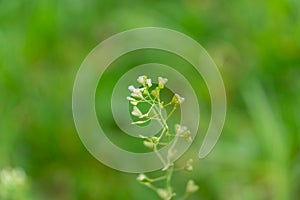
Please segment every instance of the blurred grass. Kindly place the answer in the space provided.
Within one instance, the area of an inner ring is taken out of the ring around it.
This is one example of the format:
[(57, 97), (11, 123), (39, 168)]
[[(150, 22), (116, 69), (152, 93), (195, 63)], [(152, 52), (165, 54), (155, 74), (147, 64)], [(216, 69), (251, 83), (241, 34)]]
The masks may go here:
[[(300, 2), (295, 0), (251, 1), (210, 1), (206, 0), (158, 1), (72, 1), (68, 0), (58, 1), (0, 1), (0, 167), (11, 166), (22, 166), (33, 182), (33, 192), (38, 199), (156, 199), (155, 194), (135, 182), (135, 175), (121, 173), (104, 166), (93, 158), (85, 149), (78, 137), (72, 121), (71, 102), (72, 87), (77, 69), (89, 51), (101, 41), (114, 34), (131, 28), (147, 26), (159, 26), (178, 30), (192, 37), (203, 45), (217, 62), (225, 82), (228, 100), (228, 114), (224, 132), (217, 146), (207, 159), (196, 162), (197, 170), (190, 174), (180, 174), (174, 179), (177, 189), (182, 191), (182, 185), (189, 177), (193, 177), (200, 186), (200, 191), (190, 199), (297, 199), (300, 195), (300, 144), (299, 106), (300, 98)], [(204, 108), (203, 120), (200, 133), (204, 133), (209, 117), (209, 108)], [(209, 106), (209, 99), (205, 98), (207, 93), (205, 85), (198, 89), (202, 94), (203, 106)], [(180, 162), (198, 150), (199, 145), (195, 144), (187, 155), (182, 158)], [(166, 56), (165, 61), (172, 62)]]

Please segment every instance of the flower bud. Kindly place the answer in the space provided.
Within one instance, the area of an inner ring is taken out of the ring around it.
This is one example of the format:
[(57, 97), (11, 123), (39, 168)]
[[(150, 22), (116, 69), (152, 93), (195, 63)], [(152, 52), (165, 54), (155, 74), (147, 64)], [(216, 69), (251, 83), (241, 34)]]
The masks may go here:
[(175, 94), (172, 99), (171, 102), (177, 104), (182, 104), (184, 102), (184, 98), (179, 95), (180, 94)]
[(182, 137), (188, 142), (192, 142), (191, 132), (188, 130), (182, 134)]
[(148, 178), (145, 174), (139, 174), (138, 178), (137, 176), (137, 181), (141, 182), (142, 183), (148, 183), (152, 182), (152, 179)]
[(139, 121), (131, 122), (131, 124), (137, 124), (138, 125), (143, 124), (147, 122), (147, 120), (143, 121)]
[(135, 106), (138, 104), (138, 101), (135, 99), (131, 97), (127, 97), (126, 99), (129, 100), (130, 103)]
[(155, 137), (151, 137), (151, 140), (154, 144), (158, 144), (159, 140), (159, 138), (154, 136)]
[(151, 79), (147, 79), (146, 82), (146, 83), (148, 86), (149, 87), (153, 86), (152, 85)]
[(141, 111), (136, 107), (138, 106), (133, 106), (133, 111), (130, 113), (133, 115), (139, 117), (143, 115)]
[(175, 197), (175, 193), (172, 194), (169, 190), (165, 189), (163, 189), (159, 188), (158, 190), (157, 188), (157, 193), (159, 197), (166, 200), (170, 200), (174, 195)]
[(196, 185), (193, 180), (189, 180), (187, 184), (186, 191), (187, 194), (190, 194), (196, 192), (199, 188), (200, 187)]
[(147, 80), (147, 76), (143, 75), (144, 76), (139, 76), (137, 80), (140, 84), (145, 85), (145, 84)]
[(165, 87), (163, 86), (167, 83), (168, 79), (166, 78), (158, 77), (158, 83), (159, 81), (158, 87), (161, 89)]
[(132, 93), (131, 92), (131, 96), (138, 98), (144, 99), (142, 98), (144, 98), (142, 94), (143, 89), (139, 89), (141, 88), (137, 89), (134, 89)]
[(133, 85), (130, 85), (128, 88), (129, 91), (132, 92), (136, 89)]
[(143, 141), (144, 146), (149, 147), (147, 148), (153, 149), (154, 147), (154, 143), (151, 141), (145, 141), (147, 140)]
[(151, 91), (151, 93), (155, 98), (159, 97), (160, 93), (160, 89), (161, 88), (157, 87), (155, 89)]
[(183, 136), (181, 135), (187, 131), (187, 127), (179, 125), (180, 124), (176, 124), (175, 127), (175, 131), (176, 135), (181, 136)]
[(184, 167), (184, 170), (188, 171), (192, 171), (193, 169), (193, 164), (192, 166), (193, 160), (191, 159), (189, 159), (186, 163)]

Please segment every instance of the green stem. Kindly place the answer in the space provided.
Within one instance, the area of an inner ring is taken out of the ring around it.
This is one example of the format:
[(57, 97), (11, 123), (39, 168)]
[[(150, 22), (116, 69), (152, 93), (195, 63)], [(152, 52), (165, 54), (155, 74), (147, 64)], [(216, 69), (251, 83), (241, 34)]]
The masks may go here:
[(172, 110), (168, 115), (166, 119), (166, 121), (169, 119), (176, 109), (177, 107), (175, 104)]
[(173, 168), (174, 168), (173, 164), (172, 164), (169, 169), (168, 169), (166, 173), (167, 173), (166, 176), (166, 188), (171, 195), (173, 193), (171, 185), (171, 180), (173, 172)]
[(159, 177), (152, 179), (152, 182), (156, 182), (159, 181), (164, 180), (168, 177), (164, 176), (160, 176), (162, 177)]
[(158, 157), (164, 166), (168, 165), (167, 164), (166, 162), (158, 151), (157, 149), (157, 145), (154, 145), (153, 149), (155, 153)]
[(144, 185), (151, 189), (155, 191), (157, 191), (157, 188), (152, 185), (153, 184), (147, 183), (149, 184), (142, 184)]

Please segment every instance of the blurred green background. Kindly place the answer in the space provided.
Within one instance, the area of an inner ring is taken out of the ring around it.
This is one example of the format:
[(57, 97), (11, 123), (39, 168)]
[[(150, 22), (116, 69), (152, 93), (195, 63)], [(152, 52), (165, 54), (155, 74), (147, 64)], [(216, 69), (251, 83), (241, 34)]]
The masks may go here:
[[(156, 194), (136, 182), (136, 175), (119, 172), (103, 165), (91, 156), (80, 141), (73, 122), (71, 103), (73, 82), (79, 66), (89, 52), (100, 42), (112, 35), (122, 31), (137, 27), (154, 26), (169, 28), (187, 34), (203, 45), (219, 67), (225, 83), (228, 101), (227, 118), (223, 134), (214, 151), (204, 160), (196, 160), (194, 172), (188, 174), (179, 172), (175, 177), (173, 182), (178, 191), (184, 190), (186, 180), (192, 177), (201, 188), (189, 199), (210, 199), (279, 200), (300, 199), (300, 126), (299, 119), (300, 105), (300, 0), (272, 0), (265, 1), (253, 0), (211, 1), (207, 0), (121, 1), (103, 1), (55, 0), (28, 1), (22, 0), (8, 1), (0, 0), (0, 167), (21, 167), (27, 173), (30, 195), (29, 199), (85, 200), (114, 199), (157, 199)], [(204, 106), (202, 133), (204, 133), (209, 117), (209, 99), (205, 86), (198, 86), (203, 93), (201, 101)], [(179, 162), (183, 161), (191, 155), (197, 153), (199, 146), (194, 145)], [(132, 57), (132, 63), (138, 63), (149, 58), (146, 51), (143, 56)], [(163, 59), (168, 61), (168, 55)], [(109, 119), (106, 124), (111, 125)], [(108, 85), (113, 84), (107, 80)]]

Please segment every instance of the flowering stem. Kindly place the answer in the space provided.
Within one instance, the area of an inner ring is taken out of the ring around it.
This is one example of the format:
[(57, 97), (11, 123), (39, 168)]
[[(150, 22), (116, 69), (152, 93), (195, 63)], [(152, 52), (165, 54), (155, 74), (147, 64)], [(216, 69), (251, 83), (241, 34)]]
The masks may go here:
[(153, 150), (160, 160), (164, 166), (166, 166), (166, 162), (163, 158), (161, 154), (159, 153), (157, 149), (157, 145), (154, 145)]
[(169, 193), (172, 194), (173, 193), (171, 185), (171, 180), (173, 172), (173, 167), (174, 169), (173, 163), (172, 166), (167, 170), (167, 174), (166, 177), (167, 175), (166, 182), (166, 187)]
[(167, 121), (169, 119), (176, 109), (177, 107), (175, 104), (172, 110), (168, 115), (166, 119)]
[(168, 177), (166, 176), (162, 176), (160, 177), (159, 177), (152, 179), (152, 182), (156, 182), (159, 181), (164, 180)]
[[(158, 77), (158, 86), (154, 89), (150, 91), (152, 84), (151, 79), (144, 75), (145, 76), (139, 76), (137, 80), (144, 87), (136, 88), (132, 85), (127, 88), (131, 91), (131, 96), (127, 98), (133, 106), (133, 111), (130, 113), (134, 116), (139, 117), (140, 121), (132, 122), (135, 124), (143, 124), (150, 120), (157, 120), (161, 126), (161, 131), (158, 136), (149, 137), (141, 136), (144, 140), (144, 145), (147, 147), (152, 149), (164, 166), (162, 172), (166, 175), (152, 179), (151, 179), (142, 174), (136, 179), (156, 192), (163, 200), (171, 200), (176, 195), (173, 191), (171, 184), (171, 180), (174, 172), (181, 170), (191, 171), (192, 169), (191, 161), (188, 161), (184, 167), (178, 168), (175, 169), (173, 160), (175, 155), (175, 147), (180, 137), (187, 139), (190, 139), (190, 131), (188, 131), (187, 127), (176, 124), (174, 133), (169, 133), (169, 127), (167, 122), (174, 113), (177, 108), (184, 100), (184, 98), (177, 94), (174, 95), (171, 101), (165, 104), (161, 101), (160, 92), (165, 86), (168, 80), (167, 78)], [(186, 193), (182, 197), (182, 199), (186, 199), (191, 193), (197, 191), (198, 187), (191, 179), (187, 185)], [(140, 103), (148, 103), (151, 107), (147, 113), (143, 113), (136, 105)], [(171, 145), (168, 149), (166, 157), (163, 157), (158, 150), (158, 145), (164, 146)], [(151, 184), (165, 179), (165, 188), (158, 188)], [(172, 110), (164, 117), (162, 110), (171, 105), (173, 106)], [(174, 140), (170, 140), (174, 137)]]

